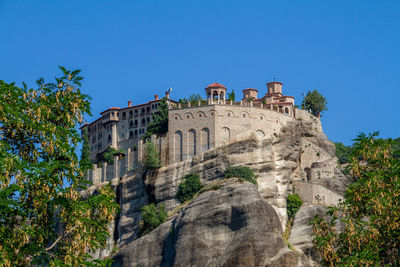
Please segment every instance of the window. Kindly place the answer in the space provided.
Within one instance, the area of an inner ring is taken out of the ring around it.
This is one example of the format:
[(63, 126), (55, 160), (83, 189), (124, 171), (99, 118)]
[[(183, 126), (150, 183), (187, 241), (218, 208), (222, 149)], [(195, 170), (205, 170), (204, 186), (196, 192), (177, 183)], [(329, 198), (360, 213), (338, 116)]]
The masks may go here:
[(133, 132), (131, 130), (129, 133), (129, 139), (132, 139), (133, 137)]
[(122, 119), (125, 120), (126, 118), (126, 112), (123, 112), (122, 115)]
[(129, 111), (129, 118), (132, 118), (133, 116), (133, 112), (131, 111)]
[(129, 128), (133, 128), (133, 121), (130, 121), (129, 124)]

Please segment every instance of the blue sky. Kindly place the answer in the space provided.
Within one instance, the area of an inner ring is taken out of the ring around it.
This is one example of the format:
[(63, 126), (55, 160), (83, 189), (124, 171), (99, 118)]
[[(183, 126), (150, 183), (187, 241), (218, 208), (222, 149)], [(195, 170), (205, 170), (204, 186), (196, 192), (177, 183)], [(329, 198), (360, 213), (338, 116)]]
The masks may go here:
[(265, 83), (275, 79), (284, 83), (284, 93), (296, 97), (296, 103), (300, 104), (303, 92), (317, 88), (327, 99), (329, 109), (322, 118), (324, 131), (331, 140), (350, 144), (352, 139), (360, 132), (380, 131), (382, 137), (399, 137), (400, 127), (399, 108), (400, 86), (400, 1), (354, 1), (350, 0), (342, 1), (206, 1), (154, 1), (150, 0), (134, 1), (115, 1), (0, 0), (0, 79), (10, 82), (26, 82), (31, 86), (38, 77), (51, 78), (59, 74), (57, 66), (62, 65), (71, 69), (82, 68), (85, 79), (83, 83), (84, 92), (92, 96), (93, 120), (102, 111), (112, 106), (125, 107), (130, 99), (135, 105), (152, 99), (154, 94), (163, 95), (167, 88), (173, 87), (173, 98), (188, 96), (194, 92), (205, 96), (204, 89), (209, 83), (218, 82), (236, 91), (236, 97), (241, 96), (241, 90), (248, 87), (257, 88), (262, 96), (266, 91)]

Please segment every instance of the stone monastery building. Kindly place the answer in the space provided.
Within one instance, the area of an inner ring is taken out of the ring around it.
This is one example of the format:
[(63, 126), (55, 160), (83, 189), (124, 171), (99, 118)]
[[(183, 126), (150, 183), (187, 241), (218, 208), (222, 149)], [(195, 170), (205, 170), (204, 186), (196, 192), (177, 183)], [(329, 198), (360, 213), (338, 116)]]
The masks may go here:
[[(267, 83), (267, 93), (259, 97), (257, 89), (249, 88), (243, 90), (243, 97), (240, 102), (226, 101), (227, 88), (219, 83), (213, 83), (205, 88), (206, 100), (190, 103), (183, 105), (170, 99), (168, 90), (166, 97), (169, 108), (169, 119), (168, 133), (163, 137), (152, 136), (152, 140), (159, 148), (163, 165), (172, 164), (180, 161), (189, 159), (210, 149), (223, 145), (231, 139), (249, 131), (253, 132), (260, 138), (277, 135), (282, 127), (288, 122), (304, 116), (300, 110), (294, 108), (294, 97), (282, 95), (282, 82), (274, 82)], [(101, 168), (94, 168), (89, 175), (90, 180), (100, 182), (114, 178), (141, 165), (144, 154), (144, 148), (142, 137), (152, 119), (152, 114), (158, 111), (161, 99), (156, 94), (154, 99), (146, 103), (133, 106), (129, 100), (126, 108), (113, 107), (102, 112), (100, 118), (81, 127), (82, 135), (87, 131), (90, 148), (90, 157), (92, 161), (96, 162), (96, 156), (110, 146), (124, 151), (124, 157), (115, 157), (114, 167), (103, 164)]]

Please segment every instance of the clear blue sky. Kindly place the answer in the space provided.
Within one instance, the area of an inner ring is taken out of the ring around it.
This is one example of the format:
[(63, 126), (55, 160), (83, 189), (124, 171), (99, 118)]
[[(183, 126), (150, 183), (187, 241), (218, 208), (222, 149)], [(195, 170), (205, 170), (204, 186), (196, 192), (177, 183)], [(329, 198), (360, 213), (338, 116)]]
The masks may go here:
[(84, 92), (92, 96), (92, 107), (95, 118), (102, 111), (112, 106), (125, 107), (130, 99), (135, 105), (149, 100), (156, 94), (162, 95), (169, 86), (174, 89), (172, 97), (177, 98), (196, 93), (204, 95), (204, 87), (213, 82), (219, 82), (236, 92), (237, 97), (241, 95), (241, 90), (248, 87), (257, 88), (262, 96), (266, 91), (265, 83), (275, 79), (284, 83), (284, 93), (296, 97), (296, 103), (300, 104), (303, 92), (316, 88), (327, 98), (329, 109), (322, 118), (324, 130), (330, 139), (348, 144), (358, 133), (379, 130), (383, 137), (399, 137), (400, 127), (399, 108), (400, 84), (400, 1), (335, 0), (297, 1), (186, 1), (116, 1), (9, 0), (0, 0), (0, 79), (20, 84), (23, 80), (33, 86), (36, 79), (40, 77), (51, 78), (58, 75), (58, 64), (73, 69), (82, 69), (85, 79), (83, 84)]

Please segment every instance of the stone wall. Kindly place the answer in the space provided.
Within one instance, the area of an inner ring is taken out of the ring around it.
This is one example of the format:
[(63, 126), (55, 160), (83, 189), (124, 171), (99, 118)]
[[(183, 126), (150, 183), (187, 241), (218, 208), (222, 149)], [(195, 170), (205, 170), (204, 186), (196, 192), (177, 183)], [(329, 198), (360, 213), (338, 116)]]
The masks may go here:
[(265, 108), (253, 106), (244, 106), (242, 101), (239, 105), (235, 105), (231, 102), (227, 104), (212, 104), (204, 106), (196, 106), (174, 109), (169, 110), (169, 143), (171, 146), (169, 152), (169, 163), (182, 161), (213, 148), (226, 144), (227, 141), (248, 131), (254, 132), (258, 137), (268, 137), (277, 136), (282, 128), (289, 122), (293, 122), (294, 118), (289, 115)]

